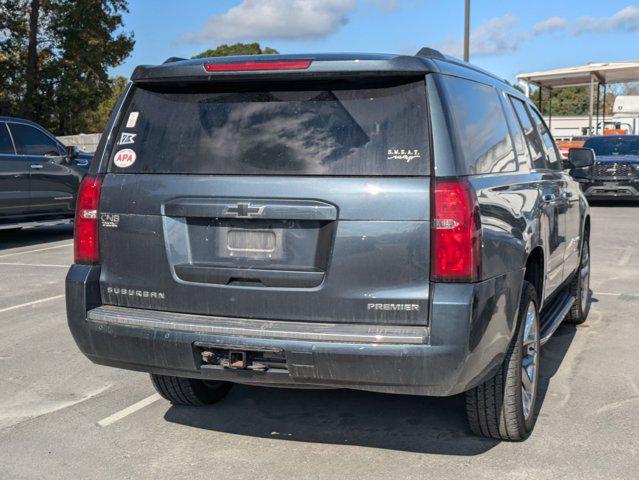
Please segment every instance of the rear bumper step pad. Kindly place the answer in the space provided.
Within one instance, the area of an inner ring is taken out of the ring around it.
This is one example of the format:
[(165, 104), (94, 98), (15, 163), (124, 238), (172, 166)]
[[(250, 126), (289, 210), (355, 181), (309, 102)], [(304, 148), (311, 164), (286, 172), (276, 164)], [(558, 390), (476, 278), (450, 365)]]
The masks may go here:
[(340, 324), (282, 321), (249, 319), (173, 313), (112, 306), (102, 306), (88, 311), (87, 319), (92, 322), (151, 329), (217, 335), (291, 340), (389, 344), (403, 344), (422, 345), (428, 342), (429, 329), (427, 327), (374, 325), (366, 324)]

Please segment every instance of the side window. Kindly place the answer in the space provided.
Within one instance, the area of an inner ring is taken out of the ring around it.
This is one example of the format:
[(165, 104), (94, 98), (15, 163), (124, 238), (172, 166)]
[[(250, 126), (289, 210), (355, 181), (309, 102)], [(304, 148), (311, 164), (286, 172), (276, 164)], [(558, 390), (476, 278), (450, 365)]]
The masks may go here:
[(10, 137), (9, 132), (5, 123), (0, 123), (0, 154), (8, 154), (12, 155), (15, 154), (13, 144)]
[(455, 77), (443, 77), (443, 81), (447, 93), (449, 108), (456, 132), (457, 141), (460, 146), (464, 162), (466, 174), (475, 174), (508, 172), (517, 171), (516, 159), (503, 108), (500, 101), (498, 92), (492, 87), (479, 83)]
[(513, 106), (530, 149), (530, 153), (532, 156), (532, 165), (534, 169), (544, 169), (548, 168), (546, 162), (546, 157), (542, 143), (538, 133), (532, 122), (530, 117), (524, 104), (521, 100), (511, 97), (510, 99)]
[(28, 125), (12, 123), (10, 126), (11, 132), (14, 140), (17, 153), (25, 155), (60, 155), (61, 153), (57, 143), (47, 135), (35, 128)]
[(519, 165), (526, 164), (530, 169), (531, 163), (531, 158), (529, 149), (524, 135), (524, 131), (519, 121), (511, 103), (512, 99), (509, 95), (505, 95), (502, 98), (503, 102), (503, 106), (506, 113), (507, 120), (510, 127), (516, 154), (517, 156)]
[(536, 110), (529, 108), (533, 118), (541, 135), (547, 156), (549, 165), (549, 168), (556, 170), (562, 170), (560, 157), (557, 151), (555, 144), (549, 131), (542, 117), (538, 114)]

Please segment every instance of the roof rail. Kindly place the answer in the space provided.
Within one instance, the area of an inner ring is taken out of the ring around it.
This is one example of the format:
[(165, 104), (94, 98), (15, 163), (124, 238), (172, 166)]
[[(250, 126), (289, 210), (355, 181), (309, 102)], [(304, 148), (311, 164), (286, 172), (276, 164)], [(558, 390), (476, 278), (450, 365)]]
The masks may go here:
[(417, 52), (416, 56), (431, 57), (442, 59), (445, 59), (444, 55), (439, 51), (435, 49), (427, 47), (423, 47)]
[(164, 61), (163, 64), (173, 63), (174, 62), (187, 60), (187, 59), (179, 57), (170, 57)]

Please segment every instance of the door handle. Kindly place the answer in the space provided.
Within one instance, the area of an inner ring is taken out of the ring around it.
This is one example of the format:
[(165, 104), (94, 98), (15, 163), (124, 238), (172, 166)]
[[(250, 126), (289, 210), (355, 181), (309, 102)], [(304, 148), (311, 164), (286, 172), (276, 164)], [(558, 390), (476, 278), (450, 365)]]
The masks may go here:
[(31, 167), (29, 168), (34, 169), (43, 169), (43, 165), (37, 164), (33, 164), (29, 166)]
[(554, 194), (544, 194), (542, 198), (544, 202), (549, 203), (554, 201), (558, 197)]
[(76, 160), (76, 165), (81, 166), (87, 166), (89, 163), (89, 161), (87, 160)]

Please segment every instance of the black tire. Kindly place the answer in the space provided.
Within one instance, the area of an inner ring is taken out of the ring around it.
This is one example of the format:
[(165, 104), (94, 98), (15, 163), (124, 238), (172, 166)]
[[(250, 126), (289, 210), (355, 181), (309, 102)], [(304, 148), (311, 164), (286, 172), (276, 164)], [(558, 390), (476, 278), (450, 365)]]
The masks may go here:
[(569, 288), (571, 294), (576, 299), (570, 311), (564, 320), (565, 323), (575, 325), (581, 324), (585, 322), (589, 313), (591, 304), (590, 283), (590, 257), (589, 238), (585, 235), (580, 256), (579, 268), (574, 275)]
[[(519, 310), (516, 331), (501, 368), (494, 377), (466, 393), (466, 411), (471, 431), (476, 435), (500, 440), (513, 441), (524, 440), (533, 430), (539, 379), (540, 334), (537, 296), (532, 284), (524, 281)], [(533, 362), (534, 372), (533, 381), (529, 383), (532, 392), (531, 399), (527, 405), (527, 415), (524, 405), (522, 362), (524, 358), (524, 352), (531, 352), (531, 346), (536, 350)], [(524, 348), (524, 333), (526, 322), (531, 305), (534, 312), (530, 325), (535, 328), (535, 340)]]
[(200, 406), (209, 405), (217, 402), (224, 398), (230, 390), (233, 384), (229, 382), (217, 381), (205, 381), (196, 379), (150, 374), (153, 385), (158, 393), (167, 400), (176, 405), (191, 406)]

